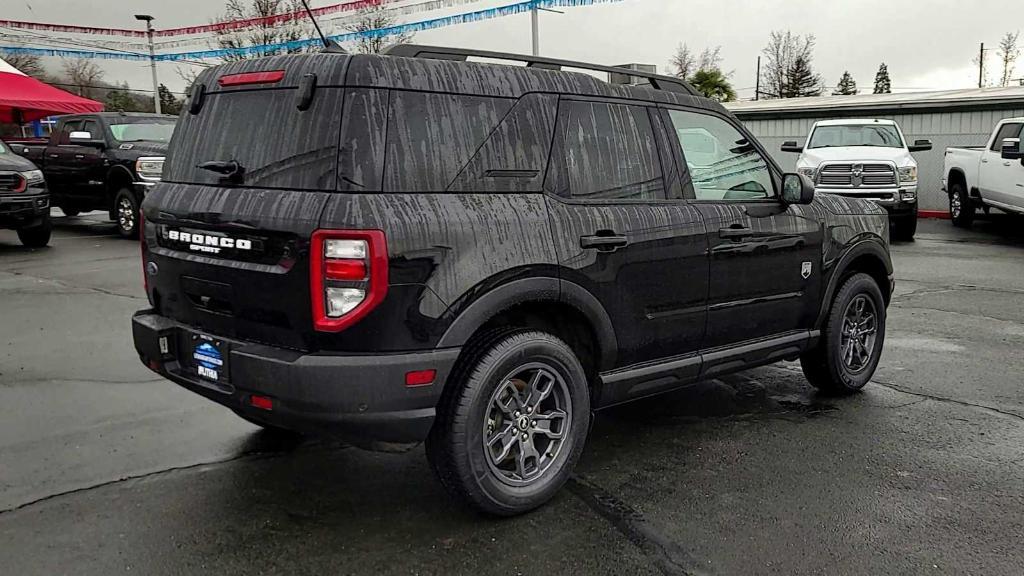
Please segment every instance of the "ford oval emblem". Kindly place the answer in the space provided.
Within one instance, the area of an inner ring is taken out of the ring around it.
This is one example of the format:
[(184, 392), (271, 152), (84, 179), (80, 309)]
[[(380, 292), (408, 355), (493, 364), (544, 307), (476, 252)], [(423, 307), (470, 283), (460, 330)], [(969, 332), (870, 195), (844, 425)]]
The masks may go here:
[(159, 271), (158, 265), (154, 261), (149, 261), (146, 265), (146, 271), (149, 276), (156, 276)]

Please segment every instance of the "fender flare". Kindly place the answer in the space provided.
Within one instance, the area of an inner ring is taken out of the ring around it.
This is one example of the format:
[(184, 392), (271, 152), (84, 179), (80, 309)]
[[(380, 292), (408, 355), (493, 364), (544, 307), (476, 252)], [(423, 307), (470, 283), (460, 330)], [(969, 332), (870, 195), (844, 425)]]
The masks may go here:
[(600, 370), (606, 370), (615, 365), (618, 349), (618, 344), (610, 317), (597, 299), (582, 287), (574, 283), (550, 277), (535, 277), (515, 280), (494, 288), (473, 302), (463, 310), (447, 329), (439, 341), (438, 348), (463, 346), (478, 329), (496, 315), (516, 305), (531, 302), (554, 302), (566, 304), (576, 310), (589, 320), (594, 330), (602, 360)]
[[(952, 196), (952, 185), (951, 181), (954, 174), (959, 176), (963, 181), (966, 188), (967, 186), (967, 181), (965, 172), (959, 167), (955, 167), (950, 169), (947, 175), (947, 180), (946, 191), (947, 195)], [(970, 188), (966, 191), (970, 194)]]
[[(858, 258), (866, 255), (877, 258), (891, 278), (893, 272), (893, 268), (890, 257), (883, 243), (878, 238), (868, 238), (860, 241), (846, 250), (836, 263), (824, 291), (821, 306), (815, 324), (815, 329), (821, 329), (831, 308), (832, 299), (839, 287), (838, 283), (852, 262)], [(880, 286), (884, 296), (888, 299), (889, 286)]]

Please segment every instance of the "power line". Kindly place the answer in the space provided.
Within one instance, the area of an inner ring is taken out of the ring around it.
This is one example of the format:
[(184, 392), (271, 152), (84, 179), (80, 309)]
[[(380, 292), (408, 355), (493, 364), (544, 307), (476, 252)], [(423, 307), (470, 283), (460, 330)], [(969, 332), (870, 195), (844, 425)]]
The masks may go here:
[[(49, 82), (51, 85), (64, 87), (83, 88), (112, 91), (140, 92), (149, 94), (153, 93), (153, 89), (141, 89), (129, 88), (118, 86), (111, 86), (93, 85), (53, 82)], [(166, 90), (171, 94), (186, 96), (186, 92)]]

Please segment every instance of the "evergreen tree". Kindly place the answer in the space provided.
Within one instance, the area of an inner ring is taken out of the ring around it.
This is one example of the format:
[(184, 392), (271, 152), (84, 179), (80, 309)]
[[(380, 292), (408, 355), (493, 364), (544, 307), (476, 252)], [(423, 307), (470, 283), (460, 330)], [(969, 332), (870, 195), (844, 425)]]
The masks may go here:
[(875, 78), (873, 93), (876, 94), (886, 94), (891, 93), (891, 81), (886, 64), (883, 62), (880, 66)]
[(858, 92), (856, 82), (848, 71), (845, 70), (837, 85), (835, 90), (831, 93), (834, 95), (856, 95)]
[(786, 71), (782, 95), (785, 98), (819, 96), (823, 93), (821, 77), (812, 70), (809, 56), (801, 55), (795, 58), (792, 64)]
[(182, 105), (182, 101), (178, 100), (162, 82), (158, 87), (158, 96), (161, 106), (162, 113), (172, 115), (177, 115), (180, 113)]

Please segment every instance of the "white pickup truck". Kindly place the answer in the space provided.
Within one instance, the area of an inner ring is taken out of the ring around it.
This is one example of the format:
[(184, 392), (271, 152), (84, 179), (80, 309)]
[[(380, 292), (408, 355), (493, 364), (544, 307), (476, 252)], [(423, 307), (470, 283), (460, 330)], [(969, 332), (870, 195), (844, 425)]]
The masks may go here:
[(978, 208), (983, 209), (987, 213), (993, 207), (1008, 213), (1024, 214), (1024, 156), (1021, 149), (1021, 134), (1024, 127), (1024, 117), (1001, 120), (995, 127), (985, 147), (947, 148), (945, 152), (943, 179), (943, 188), (949, 195), (950, 215), (954, 225), (965, 227), (970, 225)]
[(819, 121), (814, 124), (804, 144), (789, 140), (782, 145), (782, 151), (800, 153), (796, 166), (798, 172), (814, 180), (816, 192), (870, 199), (889, 212), (893, 239), (912, 240), (916, 232), (918, 208), (918, 164), (910, 153), (929, 150), (933, 147), (929, 140), (918, 140), (908, 145), (897, 122), (880, 119), (839, 119)]

